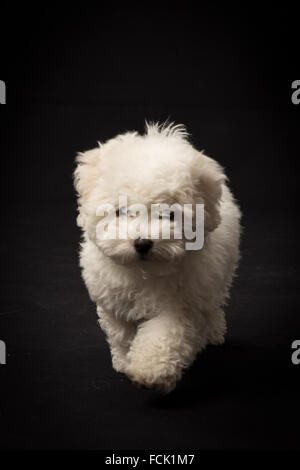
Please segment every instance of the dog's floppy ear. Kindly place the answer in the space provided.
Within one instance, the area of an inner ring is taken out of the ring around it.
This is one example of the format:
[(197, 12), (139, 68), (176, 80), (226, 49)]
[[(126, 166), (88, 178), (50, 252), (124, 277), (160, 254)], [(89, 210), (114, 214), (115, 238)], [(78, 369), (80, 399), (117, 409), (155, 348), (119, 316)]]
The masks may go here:
[(225, 176), (223, 168), (214, 160), (212, 158), (208, 157), (201, 152), (198, 152), (197, 175), (198, 173), (197, 182), (198, 199), (202, 200), (204, 204), (204, 228), (206, 232), (210, 232), (216, 229), (221, 220), (220, 213), (220, 201), (222, 194), (222, 184), (226, 181), (227, 177)]
[(83, 153), (79, 153), (76, 158), (77, 166), (74, 172), (74, 185), (78, 195), (79, 215), (77, 219), (77, 224), (83, 228), (84, 222), (84, 218), (82, 208), (87, 200), (91, 192), (95, 186), (96, 182), (100, 175), (99, 170), (99, 165), (101, 149), (99, 147), (94, 149), (87, 151)]

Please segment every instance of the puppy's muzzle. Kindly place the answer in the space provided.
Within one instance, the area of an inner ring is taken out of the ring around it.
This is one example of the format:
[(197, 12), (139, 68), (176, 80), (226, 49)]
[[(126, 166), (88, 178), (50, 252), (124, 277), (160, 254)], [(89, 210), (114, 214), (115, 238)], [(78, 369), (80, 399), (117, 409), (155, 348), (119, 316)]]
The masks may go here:
[(134, 245), (136, 251), (141, 255), (145, 255), (149, 252), (153, 245), (153, 244), (152, 240), (139, 238), (135, 240)]

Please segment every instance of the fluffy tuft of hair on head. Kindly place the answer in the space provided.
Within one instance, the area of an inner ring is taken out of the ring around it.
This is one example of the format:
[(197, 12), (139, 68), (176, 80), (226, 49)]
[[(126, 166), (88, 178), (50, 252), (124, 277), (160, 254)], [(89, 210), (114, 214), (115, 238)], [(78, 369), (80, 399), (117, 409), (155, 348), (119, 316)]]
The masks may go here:
[(174, 122), (170, 122), (166, 121), (162, 123), (156, 122), (151, 122), (145, 121), (146, 129), (146, 135), (149, 136), (175, 137), (178, 137), (185, 140), (189, 137), (189, 133), (187, 132), (186, 127), (182, 124), (175, 124)]

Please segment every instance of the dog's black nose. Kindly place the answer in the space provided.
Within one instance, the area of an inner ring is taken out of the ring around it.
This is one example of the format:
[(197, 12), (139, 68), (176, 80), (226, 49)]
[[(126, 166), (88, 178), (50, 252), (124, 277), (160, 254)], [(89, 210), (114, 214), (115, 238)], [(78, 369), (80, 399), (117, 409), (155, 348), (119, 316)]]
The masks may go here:
[(150, 249), (152, 248), (153, 244), (153, 243), (151, 240), (147, 239), (142, 239), (138, 238), (140, 239), (136, 239), (134, 243), (135, 249), (139, 254), (147, 254)]

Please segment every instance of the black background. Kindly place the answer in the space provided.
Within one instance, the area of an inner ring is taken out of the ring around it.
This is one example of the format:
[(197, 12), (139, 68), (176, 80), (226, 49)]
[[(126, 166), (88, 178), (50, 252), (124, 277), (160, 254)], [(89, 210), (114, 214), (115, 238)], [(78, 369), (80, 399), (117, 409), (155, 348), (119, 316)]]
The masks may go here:
[[(0, 107), (1, 202), (1, 289), (0, 338), (6, 342), (8, 353), (7, 364), (0, 367), (0, 447), (8, 449), (163, 449), (282, 449), (299, 447), (299, 367), (291, 363), (291, 343), (300, 337), (300, 322), (298, 304), (298, 214), (297, 207), (300, 107), (291, 103), (291, 83), (300, 77), (297, 43), (297, 16), (292, 6), (263, 8), (196, 7), (142, 3), (138, 6), (101, 5), (97, 8), (41, 6), (3, 9), (1, 37), (1, 77), (7, 85), (7, 105)], [(124, 376), (113, 371), (104, 336), (97, 326), (95, 307), (89, 299), (78, 269), (78, 249), (80, 234), (75, 224), (76, 204), (72, 181), (75, 154), (126, 130), (143, 130), (145, 119), (163, 121), (167, 119), (186, 125), (193, 143), (224, 166), (243, 212), (242, 261), (227, 311), (229, 329), (226, 344), (221, 347), (210, 347), (200, 356), (173, 393), (166, 397), (135, 388)]]

